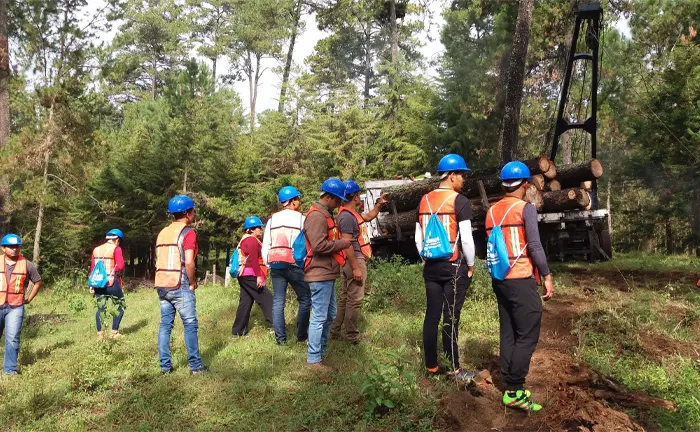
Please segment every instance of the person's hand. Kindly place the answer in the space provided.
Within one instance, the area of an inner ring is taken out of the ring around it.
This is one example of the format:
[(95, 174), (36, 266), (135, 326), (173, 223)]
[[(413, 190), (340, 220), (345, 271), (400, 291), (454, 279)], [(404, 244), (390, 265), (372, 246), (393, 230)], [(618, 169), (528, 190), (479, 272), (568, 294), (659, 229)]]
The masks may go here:
[(342, 248), (342, 249), (346, 249), (350, 247), (351, 246), (351, 242), (348, 240), (344, 239), (340, 239), (337, 241), (341, 242)]
[(390, 197), (389, 196), (387, 193), (383, 193), (379, 198), (377, 202), (378, 207), (379, 206), (382, 206), (386, 204), (389, 200)]
[(194, 282), (190, 284), (189, 289), (191, 291), (192, 291), (196, 290), (198, 286), (196, 281), (194, 281)]
[(93, 287), (89, 287), (89, 290), (90, 294), (94, 294), (95, 292), (94, 288)]
[(27, 298), (24, 300), (24, 304), (27, 305), (31, 303), (31, 298)]
[(546, 301), (550, 300), (553, 296), (555, 291), (555, 289), (551, 275), (547, 275), (544, 279), (544, 281), (543, 300)]
[(468, 268), (468, 272), (467, 274), (470, 279), (473, 277), (474, 270), (474, 266), (469, 266)]
[(355, 281), (362, 282), (363, 278), (363, 275), (361, 270), (358, 266), (357, 268), (353, 268), (353, 278)]
[(264, 288), (266, 285), (266, 278), (262, 276), (258, 276), (257, 279), (257, 287), (260, 288)]

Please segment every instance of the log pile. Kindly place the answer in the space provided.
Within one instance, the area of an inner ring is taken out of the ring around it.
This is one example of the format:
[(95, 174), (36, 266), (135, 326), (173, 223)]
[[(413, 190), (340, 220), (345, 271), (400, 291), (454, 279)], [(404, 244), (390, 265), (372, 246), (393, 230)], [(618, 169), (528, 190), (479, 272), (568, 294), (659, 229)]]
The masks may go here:
[[(582, 163), (557, 166), (544, 155), (524, 162), (531, 171), (532, 177), (526, 193), (525, 200), (534, 204), (539, 212), (557, 212), (581, 209), (582, 210), (590, 209), (591, 205), (590, 189), (595, 185), (595, 180), (602, 176), (603, 168), (600, 162), (596, 159)], [(413, 232), (417, 218), (417, 209), (423, 195), (437, 188), (440, 182), (439, 178), (432, 178), (389, 188), (383, 191), (389, 195), (389, 202), (378, 218), (380, 229), (386, 234), (395, 234), (398, 228), (405, 232)], [(485, 220), (488, 207), (502, 198), (504, 194), (499, 177), (501, 166), (470, 171), (466, 173), (464, 185), (461, 194), (470, 199), (474, 222), (481, 222)], [(479, 187), (480, 181), (487, 196), (488, 205), (484, 206)]]

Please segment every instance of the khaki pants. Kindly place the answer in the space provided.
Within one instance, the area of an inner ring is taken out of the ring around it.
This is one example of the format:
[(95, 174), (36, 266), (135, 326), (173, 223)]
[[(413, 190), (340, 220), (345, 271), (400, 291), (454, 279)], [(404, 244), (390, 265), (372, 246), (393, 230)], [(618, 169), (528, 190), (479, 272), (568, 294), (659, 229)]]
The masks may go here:
[(357, 322), (361, 305), (364, 295), (364, 291), (367, 274), (366, 260), (363, 258), (357, 258), (358, 264), (362, 272), (362, 282), (357, 282), (353, 277), (352, 266), (348, 260), (343, 268), (341, 283), (341, 288), (337, 308), (337, 315), (331, 326), (331, 335), (334, 337), (339, 337), (343, 325), (345, 325), (346, 336), (348, 341), (355, 342), (360, 339), (360, 334)]

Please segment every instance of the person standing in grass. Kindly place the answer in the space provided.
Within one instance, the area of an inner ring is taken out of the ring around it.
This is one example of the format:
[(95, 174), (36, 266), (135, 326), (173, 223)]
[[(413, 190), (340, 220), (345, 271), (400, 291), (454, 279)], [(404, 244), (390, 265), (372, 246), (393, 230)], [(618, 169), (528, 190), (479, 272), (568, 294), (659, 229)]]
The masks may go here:
[(345, 250), (351, 245), (350, 241), (341, 238), (333, 217), (334, 210), (340, 206), (341, 202), (346, 200), (344, 183), (336, 178), (331, 178), (322, 183), (320, 199), (313, 203), (306, 216), (304, 227), (306, 238), (307, 255), (304, 266), (305, 279), (310, 285), (312, 309), (309, 330), (307, 361), (309, 368), (317, 372), (326, 373), (333, 370), (322, 362), (322, 356), (326, 354), (328, 345), (328, 340), (331, 324), (336, 315), (335, 289), (334, 285), (346, 260)]
[[(20, 237), (15, 234), (7, 234), (2, 239), (0, 243), (3, 249), (3, 253), (0, 257), (0, 335), (5, 332), (5, 347), (3, 367), (3, 372), (7, 375), (14, 375), (18, 374), (17, 364), (22, 326), (24, 314), (24, 305), (32, 302), (44, 285), (35, 265), (21, 255), (20, 250), (22, 243)], [(25, 293), (30, 280), (34, 285), (29, 297), (25, 298)]]
[(486, 229), (488, 236), (496, 225), (501, 227), (503, 238), (508, 254), (509, 268), (503, 280), (493, 278), (492, 284), (498, 303), (500, 327), (500, 367), (506, 386), (502, 401), (505, 406), (526, 411), (538, 411), (543, 407), (531, 401), (531, 393), (524, 386), (531, 359), (539, 339), (542, 313), (542, 304), (538, 291), (538, 280), (541, 275), (544, 279), (544, 300), (550, 300), (554, 293), (554, 286), (539, 235), (537, 214), (534, 205), (523, 201), (530, 177), (529, 168), (522, 162), (514, 161), (508, 163), (502, 168), (500, 176), (505, 197), (491, 207), (486, 215)]
[[(102, 261), (109, 279), (105, 288), (90, 288), (90, 293), (95, 295), (98, 305), (98, 309), (96, 313), (96, 325), (98, 338), (103, 338), (102, 323), (100, 318), (106, 307), (106, 303), (99, 304), (102, 302), (111, 301), (111, 296), (121, 300), (125, 297), (122, 288), (122, 280), (120, 274), (124, 268), (124, 261), (122, 251), (120, 244), (124, 237), (123, 231), (117, 229), (113, 229), (106, 233), (106, 242), (94, 249), (92, 254), (90, 272), (91, 274), (97, 261)], [(124, 312), (123, 306), (118, 306), (118, 313), (113, 317), (111, 333), (111, 337), (120, 337), (119, 328)]]
[(195, 221), (195, 202), (187, 195), (177, 195), (168, 202), (168, 212), (173, 215), (174, 221), (159, 233), (156, 243), (156, 265), (155, 284), (160, 302), (161, 321), (158, 336), (158, 344), (161, 373), (168, 374), (173, 371), (170, 349), (170, 338), (177, 310), (183, 323), (190, 373), (194, 375), (206, 372), (207, 368), (203, 365), (199, 350), (198, 339), (198, 323), (196, 309), (195, 289), (197, 288), (196, 271), (196, 257), (198, 252), (196, 234), (189, 226)]
[[(475, 375), (460, 367), (458, 347), (458, 331), (461, 312), (474, 270), (475, 250), (471, 226), (471, 202), (461, 192), (465, 179), (465, 173), (470, 170), (462, 157), (455, 154), (448, 154), (441, 159), (438, 165), (440, 184), (438, 188), (423, 196), (420, 202), (415, 234), (415, 241), (419, 252), (424, 261), (423, 275), (426, 289), (426, 312), (423, 328), (423, 340), (426, 369), (429, 375), (438, 375), (447, 371), (439, 367), (437, 349), (438, 325), (442, 317), (442, 340), (443, 352), (451, 362), (451, 373), (454, 378), (461, 381), (470, 381)], [(429, 225), (438, 228), (444, 235), (435, 238), (436, 229), (429, 229)]]
[(251, 310), (254, 302), (258, 304), (262, 310), (268, 327), (273, 327), (272, 314), (272, 306), (273, 298), (266, 286), (267, 270), (262, 257), (262, 243), (260, 239), (263, 233), (263, 224), (258, 216), (250, 216), (244, 222), (245, 233), (237, 247), (239, 254), (239, 274), (237, 278), (240, 288), (240, 299), (232, 329), (232, 333), (234, 337), (247, 335)]
[(307, 341), (311, 307), (311, 292), (308, 284), (304, 279), (304, 272), (296, 263), (293, 252), (293, 246), (303, 227), (304, 215), (299, 212), (301, 206), (301, 193), (293, 186), (285, 186), (278, 192), (278, 199), (283, 209), (272, 216), (266, 225), (263, 238), (262, 255), (266, 265), (270, 268), (273, 290), (273, 307), (272, 312), (275, 337), (277, 344), (287, 344), (284, 309), (286, 301), (287, 286), (290, 285), (296, 294), (299, 305), (297, 316), (297, 329), (296, 333), (297, 341), (302, 342)]
[(343, 239), (350, 240), (351, 246), (346, 250), (347, 260), (342, 270), (341, 288), (338, 303), (338, 310), (337, 315), (331, 326), (331, 337), (340, 338), (341, 330), (344, 324), (348, 342), (355, 344), (360, 343), (361, 337), (358, 327), (358, 320), (359, 312), (364, 295), (367, 276), (367, 269), (366, 260), (372, 257), (372, 250), (366, 224), (376, 218), (380, 210), (387, 200), (385, 195), (381, 196), (376, 206), (369, 213), (361, 214), (357, 211), (361, 204), (360, 194), (361, 188), (354, 180), (347, 180), (345, 184), (346, 201), (341, 206), (338, 213), (338, 228)]

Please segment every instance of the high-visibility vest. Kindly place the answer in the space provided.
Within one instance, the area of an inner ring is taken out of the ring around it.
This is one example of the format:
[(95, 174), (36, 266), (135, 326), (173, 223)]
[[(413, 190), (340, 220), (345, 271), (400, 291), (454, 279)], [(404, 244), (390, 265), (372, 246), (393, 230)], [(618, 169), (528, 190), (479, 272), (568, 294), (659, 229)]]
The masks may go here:
[[(504, 239), (508, 252), (509, 262), (512, 267), (509, 273), (507, 274), (506, 279), (515, 279), (528, 278), (533, 276), (533, 264), (527, 252), (527, 241), (523, 218), (523, 212), (526, 202), (514, 197), (505, 197), (491, 207), (486, 217), (486, 232), (488, 236), (491, 230), (494, 226), (494, 221), (498, 223), (503, 220), (501, 227)], [(512, 205), (512, 210), (508, 210)]]
[[(244, 234), (239, 243), (237, 247), (239, 254), (239, 277), (243, 273), (243, 269), (247, 262), (248, 256), (244, 254), (240, 247), (243, 241), (248, 238), (251, 237), (255, 238), (262, 247), (262, 241), (255, 236), (248, 234)], [(264, 263), (262, 256), (258, 256), (258, 264), (264, 277), (268, 276), (267, 275), (267, 268)]]
[(24, 287), (28, 276), (27, 267), (27, 260), (21, 255), (17, 260), (14, 269), (10, 275), (6, 275), (6, 260), (4, 254), (0, 258), (0, 305), (8, 304), (11, 306), (20, 306), (24, 304)]
[(426, 230), (431, 214), (437, 214), (445, 230), (448, 235), (453, 254), (447, 261), (453, 262), (458, 260), (459, 253), (459, 249), (456, 244), (458, 239), (459, 229), (455, 206), (456, 199), (459, 194), (451, 189), (444, 189), (440, 188), (434, 190), (423, 196), (420, 202), (418, 213), (418, 222), (422, 230), (424, 240), (426, 236)]
[(344, 212), (348, 212), (354, 217), (358, 224), (359, 228), (359, 235), (357, 239), (362, 253), (366, 258), (371, 258), (372, 254), (372, 250), (368, 233), (366, 223), (361, 214), (352, 209), (344, 207), (341, 207), (338, 214), (339, 216)]
[[(329, 241), (338, 241), (341, 237), (334, 220), (332, 216), (327, 218), (328, 238)], [(304, 270), (307, 269), (313, 257), (313, 251), (307, 235), (305, 239), (306, 240), (307, 254), (304, 265)], [(345, 250), (341, 250), (341, 251), (333, 253), (333, 257), (340, 266), (342, 268), (345, 264), (347, 258)], [(320, 211), (320, 210), (312, 206), (306, 214), (307, 219), (310, 214), (315, 211)]]
[(94, 249), (92, 255), (95, 266), (97, 263), (97, 261), (102, 261), (105, 267), (105, 269), (108, 275), (108, 282), (107, 286), (113, 286), (115, 279), (115, 274), (114, 270), (116, 265), (114, 254), (115, 254), (116, 245), (109, 242), (107, 242), (95, 248)]
[(156, 246), (156, 255), (155, 288), (179, 288), (183, 275), (186, 277), (185, 266), (185, 256), (182, 242), (186, 233), (190, 230), (184, 222), (179, 222), (175, 221), (161, 231), (157, 237)]
[(299, 226), (292, 226), (279, 224), (279, 217), (275, 217), (282, 212), (273, 215), (270, 220), (270, 225), (269, 229), (270, 241), (271, 246), (268, 252), (267, 260), (268, 264), (279, 263), (285, 263), (291, 265), (295, 264), (293, 253), (293, 244), (303, 228), (302, 223), (302, 216), (299, 212)]

